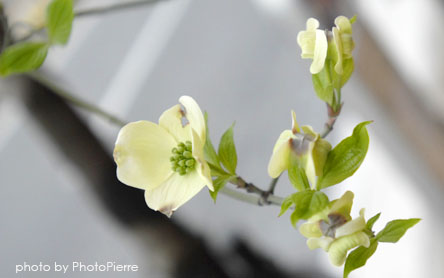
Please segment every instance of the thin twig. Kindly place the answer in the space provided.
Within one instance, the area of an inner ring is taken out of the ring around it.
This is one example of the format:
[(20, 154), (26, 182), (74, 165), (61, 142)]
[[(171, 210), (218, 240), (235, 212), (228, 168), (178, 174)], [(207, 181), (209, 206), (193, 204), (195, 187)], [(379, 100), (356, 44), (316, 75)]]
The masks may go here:
[[(145, 5), (154, 4), (163, 0), (138, 0), (134, 1), (126, 2), (101, 7), (87, 8), (77, 11), (74, 12), (74, 16), (77, 18), (91, 15), (106, 14), (111, 12), (115, 12), (127, 9), (134, 8)], [(47, 26), (43, 26), (36, 28), (30, 25), (25, 22), (16, 22), (13, 26), (10, 27), (8, 31), (9, 33), (15, 27), (14, 25), (24, 25), (31, 29), (22, 37), (13, 41), (15, 43), (27, 40), (44, 30)], [(0, 23), (3, 24), (3, 20)]]
[(320, 138), (325, 138), (333, 129), (334, 124), (336, 120), (336, 117), (332, 118), (329, 117), (329, 118), (325, 124), (324, 129), (320, 136), (322, 137)]
[(115, 4), (103, 7), (99, 7), (86, 9), (77, 11), (75, 13), (75, 17), (79, 17), (91, 15), (101, 14), (105, 14), (110, 12), (119, 11), (125, 9), (133, 8), (144, 5), (157, 3), (158, 2), (163, 1), (161, 0), (139, 0), (135, 1), (132, 1)]
[(342, 103), (336, 111), (331, 107), (331, 106), (327, 104), (328, 118), (328, 119), (325, 124), (323, 132), (320, 134), (321, 138), (324, 138), (332, 131), (337, 118), (339, 115), (341, 111), (343, 105)]
[(255, 205), (259, 205), (259, 201), (260, 197), (256, 196), (258, 195), (246, 194), (237, 190), (234, 190), (225, 186), (222, 188), (221, 188), (219, 192), (232, 198), (240, 201)]
[[(101, 7), (87, 8), (74, 12), (74, 16), (77, 18), (91, 15), (106, 14), (111, 12), (115, 12), (127, 9), (134, 8), (145, 5), (154, 4), (163, 0), (134, 0), (136, 1), (125, 2)], [(23, 25), (29, 28), (29, 30), (23, 37), (16, 39), (10, 42), (16, 43), (24, 41), (29, 39), (35, 35), (43, 31), (47, 27), (45, 26), (38, 27), (36, 28), (25, 22), (15, 22), (7, 31), (7, 36), (3, 33), (3, 44), (8, 45), (10, 44), (4, 39), (5, 37), (10, 37), (10, 33), (12, 29), (19, 25)], [(6, 25), (2, 17), (0, 16), (0, 24)]]
[(239, 188), (245, 189), (248, 193), (253, 193), (257, 195), (254, 202), (255, 204), (260, 206), (273, 204), (274, 205), (281, 205), (284, 199), (280, 197), (274, 195), (268, 191), (265, 191), (261, 189), (252, 183), (246, 182), (242, 177), (238, 176), (236, 179), (231, 181), (231, 183), (235, 185)]
[(263, 195), (266, 191), (263, 190), (254, 185), (254, 184), (246, 182), (242, 177), (238, 176), (237, 179), (234, 180), (234, 184), (238, 186), (238, 188), (240, 188), (244, 189), (248, 192), (250, 193), (254, 193), (259, 195)]
[(273, 194), (278, 181), (280, 176), (276, 177), (278, 178), (274, 178), (271, 180), (268, 192), (269, 194)]
[(103, 110), (97, 106), (93, 104), (87, 102), (60, 88), (54, 84), (49, 80), (37, 72), (34, 72), (26, 74), (31, 78), (36, 81), (46, 86), (69, 103), (73, 104), (84, 109), (105, 119), (112, 123), (121, 127), (125, 125), (126, 122)]
[(219, 192), (232, 198), (240, 201), (259, 206), (268, 205), (272, 204), (273, 205), (281, 206), (283, 202), (284, 199), (280, 197), (273, 195), (269, 195), (266, 203), (264, 203), (264, 199), (260, 196), (251, 194), (246, 194), (237, 190), (235, 190), (231, 189), (226, 186), (222, 188)]

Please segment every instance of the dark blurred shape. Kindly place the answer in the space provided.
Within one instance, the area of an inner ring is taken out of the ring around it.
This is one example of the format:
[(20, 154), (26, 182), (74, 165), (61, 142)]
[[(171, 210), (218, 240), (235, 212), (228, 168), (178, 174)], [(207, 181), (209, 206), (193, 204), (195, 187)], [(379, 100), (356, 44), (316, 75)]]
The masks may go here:
[(7, 24), (7, 19), (4, 13), (4, 11), (2, 3), (0, 3), (0, 54), (2, 53), (8, 42), (9, 35), (8, 32), (9, 32)]

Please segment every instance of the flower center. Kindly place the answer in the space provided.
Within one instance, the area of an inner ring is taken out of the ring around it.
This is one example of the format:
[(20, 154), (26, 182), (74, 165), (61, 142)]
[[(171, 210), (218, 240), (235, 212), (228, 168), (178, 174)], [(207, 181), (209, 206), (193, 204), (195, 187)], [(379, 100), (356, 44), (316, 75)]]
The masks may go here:
[(172, 149), (172, 155), (170, 159), (172, 166), (172, 170), (179, 173), (180, 175), (184, 175), (194, 170), (195, 166), (195, 160), (192, 156), (192, 143), (189, 141), (179, 143), (176, 147)]
[(296, 135), (295, 133), (295, 138), (291, 139), (291, 146), (294, 152), (299, 156), (305, 155), (309, 150), (310, 146), (310, 144), (314, 142), (316, 138), (313, 135), (309, 134), (303, 134), (297, 133)]
[(336, 213), (332, 213), (328, 215), (329, 222), (323, 221), (325, 220), (320, 220), (319, 224), (323, 235), (329, 237), (335, 238), (335, 233), (337, 228), (343, 225), (347, 222), (346, 218), (340, 214)]

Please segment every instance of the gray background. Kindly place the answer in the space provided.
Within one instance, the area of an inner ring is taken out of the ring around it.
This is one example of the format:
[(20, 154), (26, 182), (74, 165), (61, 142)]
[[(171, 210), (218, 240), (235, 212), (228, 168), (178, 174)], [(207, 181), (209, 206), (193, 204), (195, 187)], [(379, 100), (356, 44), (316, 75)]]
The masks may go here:
[[(163, 111), (175, 104), (182, 94), (193, 96), (204, 110), (208, 111), (211, 136), (214, 142), (236, 120), (235, 139), (239, 158), (238, 174), (264, 188), (269, 182), (266, 169), (273, 145), (281, 131), (289, 128), (291, 123), (290, 110), (295, 110), (300, 124), (309, 124), (320, 132), (326, 117), (324, 104), (316, 98), (313, 92), (308, 69), (310, 61), (302, 60), (296, 41), (296, 33), (303, 28), (311, 10), (301, 2), (274, 11), (267, 1), (170, 1), (154, 6), (111, 14), (98, 18), (76, 19), (70, 43), (66, 48), (52, 49), (43, 69), (54, 81), (78, 95), (130, 121), (143, 119), (155, 122)], [(12, 94), (21, 87), (12, 79), (2, 82), (0, 124), (0, 174), (2, 178), (0, 192), (0, 277), (164, 277), (165, 273), (155, 255), (139, 244), (129, 231), (115, 224), (87, 190), (88, 184), (60, 154)], [(367, 218), (381, 211), (382, 215), (375, 228), (381, 229), (384, 223), (395, 218), (421, 217), (423, 221), (413, 229), (396, 245), (382, 244), (364, 269), (356, 271), (351, 277), (442, 277), (444, 254), (442, 204), (444, 187), (430, 172), (400, 132), (387, 111), (382, 108), (360, 80), (357, 74), (342, 91), (345, 103), (343, 113), (329, 138), (334, 145), (350, 133), (356, 124), (365, 120), (375, 120), (369, 128), (371, 141), (368, 156), (356, 175), (326, 192), (333, 200), (349, 189), (355, 192), (354, 215), (365, 206)], [(214, 249), (222, 253), (234, 236), (241, 236), (284, 269), (318, 269), (337, 277), (342, 269), (331, 266), (325, 253), (319, 250), (309, 251), (302, 236), (291, 225), (287, 215), (277, 219), (278, 207), (254, 207), (220, 195), (216, 206), (205, 189), (172, 216), (191, 230), (202, 235)], [(140, 265), (141, 271), (134, 274), (69, 273), (63, 276), (55, 273), (36, 273), (14, 274), (15, 264), (28, 263), (70, 263), (77, 260), (87, 263), (112, 261)], [(118, 129), (99, 118), (80, 111), (111, 152)], [(277, 195), (284, 196), (293, 190), (283, 178), (277, 189)], [(358, 38), (356, 52), (360, 54)]]

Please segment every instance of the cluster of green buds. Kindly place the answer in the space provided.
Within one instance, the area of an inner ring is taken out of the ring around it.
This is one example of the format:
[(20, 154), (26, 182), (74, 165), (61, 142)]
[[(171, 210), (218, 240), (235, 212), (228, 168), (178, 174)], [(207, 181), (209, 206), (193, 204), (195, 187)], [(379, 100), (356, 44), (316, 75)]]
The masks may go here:
[(172, 149), (172, 154), (173, 154), (170, 158), (172, 169), (174, 172), (178, 172), (182, 176), (194, 170), (195, 166), (195, 160), (192, 155), (192, 145), (191, 141), (186, 141), (185, 143), (183, 142), (179, 143), (176, 147)]
[(318, 97), (327, 103), (334, 111), (338, 111), (341, 106), (341, 89), (350, 77), (354, 69), (352, 53), (354, 46), (352, 35), (352, 24), (355, 20), (355, 17), (349, 19), (344, 16), (340, 16), (335, 19), (335, 26), (331, 31), (318, 29), (319, 23), (315, 18), (308, 18), (306, 25), (306, 30), (299, 32), (297, 39), (302, 51), (301, 57), (306, 58), (313, 59), (310, 70), (315, 91)]

